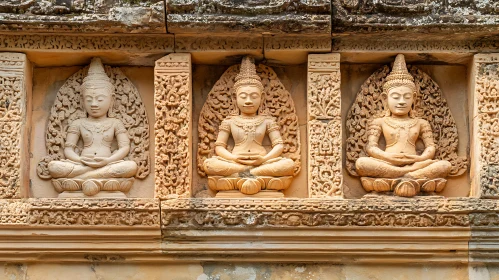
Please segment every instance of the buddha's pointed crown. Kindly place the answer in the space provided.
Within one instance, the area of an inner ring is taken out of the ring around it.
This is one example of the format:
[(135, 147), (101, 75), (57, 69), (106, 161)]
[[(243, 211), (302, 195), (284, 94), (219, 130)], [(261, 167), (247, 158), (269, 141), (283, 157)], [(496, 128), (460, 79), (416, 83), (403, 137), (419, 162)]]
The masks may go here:
[(83, 79), (82, 88), (96, 88), (107, 87), (112, 89), (113, 85), (110, 78), (107, 76), (100, 58), (93, 58), (90, 64), (87, 76)]
[(235, 78), (236, 81), (233, 88), (237, 91), (238, 88), (242, 86), (248, 86), (246, 85), (254, 86), (258, 87), (263, 92), (263, 85), (260, 78), (256, 72), (256, 67), (254, 63), (252, 58), (247, 56), (243, 58), (241, 65), (239, 74)]
[(403, 54), (397, 54), (392, 70), (388, 76), (387, 75), (386, 81), (383, 86), (384, 91), (387, 92), (391, 89), (397, 87), (402, 86), (406, 86), (410, 88), (414, 91), (416, 91), (416, 87), (414, 82), (414, 78), (412, 76), (408, 71), (405, 61), (405, 58)]

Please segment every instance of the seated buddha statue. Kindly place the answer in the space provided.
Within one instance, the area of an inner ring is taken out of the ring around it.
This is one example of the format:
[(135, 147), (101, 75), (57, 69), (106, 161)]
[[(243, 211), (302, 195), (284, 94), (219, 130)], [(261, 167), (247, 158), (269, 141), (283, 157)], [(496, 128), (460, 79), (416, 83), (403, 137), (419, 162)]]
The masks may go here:
[[(65, 159), (52, 161), (48, 165), (48, 170), (52, 178), (73, 178), (83, 182), (83, 193), (87, 195), (93, 195), (100, 191), (96, 181), (92, 179), (131, 178), (137, 173), (137, 164), (133, 161), (124, 160), (130, 149), (130, 140), (124, 124), (119, 119), (108, 116), (114, 101), (114, 87), (104, 70), (101, 60), (95, 57), (91, 62), (88, 72), (81, 86), (82, 104), (87, 117), (78, 119), (69, 124), (65, 141), (64, 150)], [(74, 150), (81, 138), (83, 145), (80, 155)], [(112, 152), (111, 145), (116, 140), (118, 148)]]
[[(395, 195), (411, 197), (417, 194), (421, 189), (428, 192), (441, 191), (445, 185), (443, 178), (447, 177), (451, 169), (451, 163), (445, 160), (434, 160), (436, 149), (433, 137), (432, 129), (428, 121), (413, 116), (412, 109), (416, 92), (416, 88), (413, 77), (408, 72), (403, 55), (399, 54), (396, 58), (392, 71), (387, 77), (383, 87), (383, 92), (381, 96), (388, 108), (382, 117), (371, 120), (368, 125), (366, 152), (370, 157), (361, 157), (356, 161), (355, 166), (358, 174), (363, 177), (370, 177), (361, 179), (365, 189), (369, 191), (394, 191)], [(420, 138), (426, 146), (421, 154), (416, 153), (416, 142)], [(379, 141), (382, 134), (386, 143), (385, 151), (379, 147)], [(377, 181), (371, 178), (382, 178)], [(431, 180), (441, 178), (442, 180)]]
[[(219, 131), (215, 145), (215, 156), (204, 161), (204, 170), (208, 176), (216, 176), (236, 178), (246, 178), (238, 183), (231, 183), (226, 180), (226, 184), (220, 183), (211, 188), (217, 191), (232, 190), (238, 190), (244, 194), (256, 194), (264, 188), (278, 190), (286, 187), (281, 184), (268, 184), (260, 177), (280, 177), (293, 176), (294, 166), (294, 160), (280, 157), (284, 148), (283, 140), (280, 133), (280, 127), (273, 117), (258, 113), (262, 100), (263, 86), (260, 78), (256, 73), (256, 67), (249, 57), (245, 57), (242, 62), (240, 72), (236, 77), (234, 88), (237, 109), (222, 121), (219, 127)], [(267, 151), (262, 143), (267, 134), (272, 144), (271, 150)], [(227, 148), (228, 140), (232, 135), (234, 142), (234, 147), (230, 152)]]

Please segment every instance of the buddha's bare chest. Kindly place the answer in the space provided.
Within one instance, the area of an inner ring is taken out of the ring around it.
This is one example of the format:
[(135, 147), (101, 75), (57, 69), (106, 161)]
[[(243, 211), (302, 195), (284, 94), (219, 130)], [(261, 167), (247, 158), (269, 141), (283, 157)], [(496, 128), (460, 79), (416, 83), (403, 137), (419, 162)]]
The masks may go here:
[(386, 121), (382, 126), (383, 134), (386, 142), (386, 151), (398, 153), (415, 153), (415, 144), (419, 137), (420, 131), (420, 127), (416, 120), (412, 123), (401, 123), (397, 125), (391, 123), (387, 125)]
[(80, 128), (81, 136), (85, 147), (102, 146), (110, 147), (111, 144), (114, 138), (114, 131), (112, 123), (95, 124), (83, 123)]
[(260, 143), (262, 142), (265, 136), (266, 131), (266, 127), (265, 122), (261, 121), (261, 122), (248, 123), (238, 122), (232, 122), (230, 128), (231, 126), (231, 133), (234, 140), (236, 144), (242, 142), (255, 140)]

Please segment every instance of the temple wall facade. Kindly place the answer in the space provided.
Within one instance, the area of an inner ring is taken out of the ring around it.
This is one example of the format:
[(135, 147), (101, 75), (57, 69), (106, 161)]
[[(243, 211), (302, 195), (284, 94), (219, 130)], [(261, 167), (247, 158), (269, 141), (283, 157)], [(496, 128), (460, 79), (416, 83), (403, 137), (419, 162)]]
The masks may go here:
[[(455, 1), (284, 0), (240, 1), (233, 0), (101, 1), (9, 1), (0, 4), (0, 279), (369, 279), (499, 279), (499, 39), (499, 5), (491, 0)], [(392, 79), (398, 87), (415, 88), (405, 113), (389, 106)], [(259, 89), (253, 111), (238, 103), (243, 86)], [(270, 159), (259, 163), (254, 150), (280, 151)], [(392, 116), (408, 116), (411, 122), (390, 123)], [(366, 157), (374, 175), (355, 162)], [(402, 137), (404, 151), (392, 153)], [(367, 151), (374, 146), (384, 158)], [(387, 123), (373, 128), (376, 118)], [(409, 163), (399, 163), (404, 156), (414, 159)], [(236, 153), (239, 144), (249, 150)], [(245, 170), (229, 172), (224, 170), (241, 167)], [(230, 132), (229, 139), (223, 139), (223, 131)]]

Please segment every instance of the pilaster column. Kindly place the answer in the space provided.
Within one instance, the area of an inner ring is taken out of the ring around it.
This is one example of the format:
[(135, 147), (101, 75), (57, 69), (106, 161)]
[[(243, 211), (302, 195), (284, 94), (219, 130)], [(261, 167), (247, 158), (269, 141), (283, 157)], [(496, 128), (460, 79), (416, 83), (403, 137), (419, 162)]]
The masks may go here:
[(31, 114), (30, 110), (32, 75), (31, 65), (25, 54), (19, 53), (0, 53), (0, 198), (17, 198), (26, 197), (28, 193), (29, 179), (29, 128)]
[(169, 54), (155, 62), (155, 93), (154, 97), (155, 107), (155, 197), (160, 198), (191, 197), (192, 157), (192, 85), (191, 54)]
[(470, 122), (472, 122), (471, 149), (471, 172), (472, 186), (471, 195), (476, 197), (489, 198), (499, 198), (499, 54), (478, 54), (474, 56), (471, 72), (470, 91), (469, 99), (471, 104)]
[(310, 54), (308, 57), (308, 84), (307, 93), (308, 115), (308, 187), (309, 197), (313, 198), (318, 197), (342, 197), (342, 145), (341, 122), (341, 97), (340, 86), (341, 82), (340, 67), (340, 55), (336, 53), (328, 54)]

